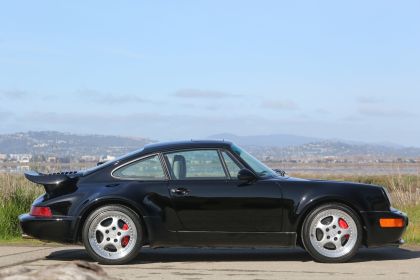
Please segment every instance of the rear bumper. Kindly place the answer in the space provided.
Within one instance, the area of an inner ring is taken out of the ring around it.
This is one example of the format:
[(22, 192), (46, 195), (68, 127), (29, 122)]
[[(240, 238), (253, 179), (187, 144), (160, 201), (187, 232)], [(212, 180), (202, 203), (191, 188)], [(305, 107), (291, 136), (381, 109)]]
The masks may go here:
[(45, 218), (35, 217), (28, 214), (23, 214), (19, 216), (20, 226), (24, 234), (38, 239), (58, 242), (63, 243), (72, 243), (74, 240), (72, 230), (75, 220), (74, 218), (70, 217), (61, 217)]
[[(403, 243), (402, 237), (407, 227), (409, 222), (408, 218), (406, 214), (396, 209), (392, 208), (391, 207), (390, 211), (383, 211), (361, 212), (362, 217), (364, 221), (365, 229), (365, 245), (369, 247), (381, 246), (392, 245), (397, 246)], [(404, 227), (382, 228), (378, 220), (382, 218), (400, 218), (404, 220)]]

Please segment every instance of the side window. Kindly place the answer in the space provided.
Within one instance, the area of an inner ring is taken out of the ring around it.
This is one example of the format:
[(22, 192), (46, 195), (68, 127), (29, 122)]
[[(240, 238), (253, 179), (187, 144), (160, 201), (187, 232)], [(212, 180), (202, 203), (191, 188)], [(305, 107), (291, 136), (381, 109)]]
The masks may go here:
[(241, 168), (233, 158), (227, 152), (223, 151), (222, 150), (222, 155), (227, 167), (229, 173), (232, 179), (237, 178), (238, 173), (241, 169)]
[(226, 175), (225, 173), (217, 150), (194, 150), (190, 151), (181, 151), (170, 153), (164, 154), (170, 169), (172, 177), (175, 179), (202, 179), (206, 178), (217, 179), (226, 179)]
[(154, 155), (154, 156), (143, 159), (132, 163), (122, 167), (113, 172), (113, 176), (121, 178), (127, 178), (143, 180), (162, 180), (166, 179), (158, 155)]

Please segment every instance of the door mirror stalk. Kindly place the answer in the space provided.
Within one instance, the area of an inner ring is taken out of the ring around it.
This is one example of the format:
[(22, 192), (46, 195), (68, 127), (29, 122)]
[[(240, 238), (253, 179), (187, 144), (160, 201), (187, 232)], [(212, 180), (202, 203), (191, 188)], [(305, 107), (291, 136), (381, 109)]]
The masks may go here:
[(244, 168), (239, 171), (237, 176), (238, 180), (242, 182), (243, 183), (249, 183), (253, 182), (257, 180), (257, 176), (251, 171), (248, 169)]

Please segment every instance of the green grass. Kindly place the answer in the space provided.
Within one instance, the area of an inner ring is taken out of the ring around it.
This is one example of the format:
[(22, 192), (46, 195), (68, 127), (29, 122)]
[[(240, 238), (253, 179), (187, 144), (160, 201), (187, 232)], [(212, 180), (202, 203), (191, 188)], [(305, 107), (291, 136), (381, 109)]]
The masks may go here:
[(416, 205), (412, 206), (407, 206), (401, 207), (401, 210), (405, 212), (408, 216), (410, 220), (409, 225), (403, 238), (407, 243), (408, 244), (415, 244), (420, 245), (420, 205)]
[[(25, 179), (23, 175), (7, 174), (0, 174), (0, 243), (6, 242), (10, 243), (22, 241), (21, 234), (18, 224), (18, 215), (28, 212), (34, 199), (44, 192), (43, 187), (34, 184)], [(410, 224), (404, 236), (405, 241), (410, 244), (420, 244), (420, 176), (408, 175), (376, 176), (343, 176), (331, 175), (322, 177), (322, 179), (341, 180), (381, 185), (387, 187), (391, 194), (393, 201), (393, 205), (408, 214), (410, 220)], [(321, 178), (316, 174), (291, 174), (294, 176), (306, 178)]]
[(29, 238), (30, 239), (24, 238), (20, 237), (16, 237), (5, 239), (0, 239), (0, 249), (1, 251), (1, 246), (37, 246), (35, 247), (42, 246), (46, 246), (50, 247), (55, 246), (60, 246), (60, 244), (59, 243), (43, 241), (35, 239)]
[(1, 195), (0, 204), (0, 240), (12, 240), (21, 236), (17, 216), (23, 213), (29, 212), (30, 206), (35, 198), (39, 196), (43, 192), (43, 188), (27, 181), (22, 175), (4, 174), (0, 174), (0, 191)]

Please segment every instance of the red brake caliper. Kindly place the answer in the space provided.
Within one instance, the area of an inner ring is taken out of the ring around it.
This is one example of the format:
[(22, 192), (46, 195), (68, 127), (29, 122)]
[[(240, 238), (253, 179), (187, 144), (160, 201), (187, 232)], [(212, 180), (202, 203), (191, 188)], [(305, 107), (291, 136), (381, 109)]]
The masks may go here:
[[(126, 237), (123, 237), (121, 241), (121, 245), (124, 247), (127, 246), (128, 243), (130, 238), (129, 236), (124, 236)], [(128, 224), (124, 224), (122, 228), (122, 230), (126, 231), (127, 230), (129, 229)]]
[[(347, 223), (344, 219), (340, 218), (338, 222), (340, 228), (345, 229), (347, 229), (349, 227)], [(345, 238), (347, 239), (349, 238), (349, 234), (344, 235)]]

